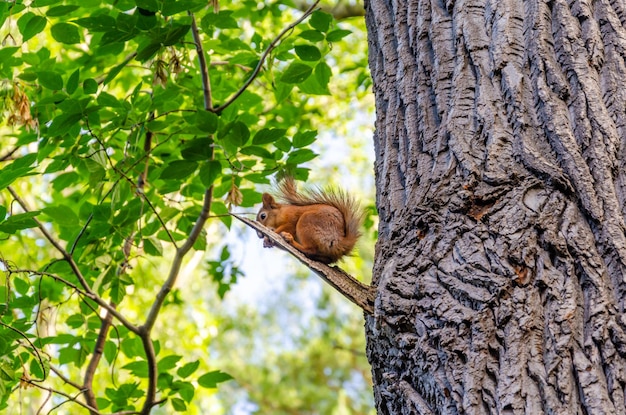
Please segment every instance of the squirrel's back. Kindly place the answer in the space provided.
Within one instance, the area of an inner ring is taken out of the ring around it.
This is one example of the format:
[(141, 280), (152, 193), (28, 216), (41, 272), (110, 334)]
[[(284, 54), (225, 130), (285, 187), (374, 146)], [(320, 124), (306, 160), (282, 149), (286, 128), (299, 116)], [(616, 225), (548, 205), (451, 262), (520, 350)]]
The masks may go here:
[(318, 204), (329, 205), (337, 209), (343, 215), (345, 226), (345, 238), (351, 241), (351, 249), (357, 239), (361, 236), (360, 227), (364, 217), (364, 213), (358, 202), (352, 197), (341, 189), (336, 189), (332, 188), (322, 189), (318, 187), (301, 191), (297, 191), (295, 180), (291, 177), (287, 177), (277, 184), (277, 196), (282, 200), (288, 204), (298, 206), (305, 206)]

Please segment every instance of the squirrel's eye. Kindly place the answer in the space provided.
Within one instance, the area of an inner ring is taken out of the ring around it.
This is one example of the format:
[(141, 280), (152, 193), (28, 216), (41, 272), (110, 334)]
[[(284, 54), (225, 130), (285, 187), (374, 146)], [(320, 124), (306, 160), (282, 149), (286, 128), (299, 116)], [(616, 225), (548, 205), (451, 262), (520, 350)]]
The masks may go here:
[(261, 220), (265, 220), (267, 218), (267, 214), (265, 212), (261, 212), (259, 216), (259, 217)]

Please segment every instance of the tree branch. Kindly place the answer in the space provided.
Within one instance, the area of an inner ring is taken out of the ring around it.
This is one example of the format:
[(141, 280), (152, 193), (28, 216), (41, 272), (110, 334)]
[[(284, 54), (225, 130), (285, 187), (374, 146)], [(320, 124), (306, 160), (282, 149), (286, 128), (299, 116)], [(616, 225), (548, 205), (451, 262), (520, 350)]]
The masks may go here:
[(205, 54), (202, 45), (194, 13), (190, 12), (188, 13), (191, 18), (191, 29), (198, 58), (203, 88), (203, 92), (205, 109), (210, 110), (213, 106), (210, 80), (208, 72), (208, 67)]
[(373, 315), (374, 309), (374, 303), (376, 292), (374, 287), (366, 285), (362, 283), (336, 266), (332, 267), (308, 258), (294, 247), (286, 242), (282, 237), (272, 230), (259, 223), (235, 214), (231, 215), (250, 227), (268, 237), (274, 244), (287, 251), (319, 276), (327, 283), (349, 300), (361, 308), (368, 314)]
[[(155, 350), (150, 335), (166, 297), (174, 287), (179, 274), (183, 259), (199, 238), (210, 213), (213, 194), (213, 185), (205, 190), (202, 209), (197, 220), (184, 244), (176, 249), (176, 253), (173, 260), (168, 277), (158, 293), (150, 309), (144, 324), (139, 327), (139, 333), (146, 356), (148, 368), (148, 388), (146, 392), (146, 398), (141, 413), (147, 415), (155, 404), (158, 375)], [(204, 109), (210, 111), (212, 106), (211, 91), (208, 69), (197, 26), (193, 14), (189, 13), (192, 19), (192, 30), (198, 57), (203, 87)], [(209, 160), (214, 160), (213, 136), (209, 136), (210, 144)]]
[[(101, 322), (101, 325), (95, 345), (93, 354), (90, 360), (83, 379), (83, 389), (86, 403), (93, 408), (98, 408), (98, 404), (93, 389), (93, 381), (97, 367), (101, 359), (109, 330), (112, 325), (112, 320), (113, 316), (108, 310)], [(90, 415), (98, 415), (98, 410), (94, 411), (90, 410)], [(117, 304), (110, 302), (111, 307), (115, 308)]]

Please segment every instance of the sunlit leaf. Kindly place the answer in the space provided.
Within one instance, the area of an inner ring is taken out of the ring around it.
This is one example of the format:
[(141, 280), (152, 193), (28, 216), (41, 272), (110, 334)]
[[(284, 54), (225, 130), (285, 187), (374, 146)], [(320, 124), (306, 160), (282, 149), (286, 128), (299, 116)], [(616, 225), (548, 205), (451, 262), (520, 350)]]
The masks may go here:
[(216, 388), (218, 384), (230, 380), (234, 378), (226, 373), (219, 370), (215, 370), (207, 373), (199, 377), (197, 381), (199, 385), (205, 388)]
[(51, 27), (51, 33), (54, 39), (62, 43), (69, 44), (73, 44), (80, 43), (81, 39), (77, 26), (69, 23), (65, 23), (57, 23)]
[(26, 13), (18, 19), (18, 27), (23, 38), (24, 43), (39, 33), (43, 31), (48, 21), (44, 17), (30, 13)]

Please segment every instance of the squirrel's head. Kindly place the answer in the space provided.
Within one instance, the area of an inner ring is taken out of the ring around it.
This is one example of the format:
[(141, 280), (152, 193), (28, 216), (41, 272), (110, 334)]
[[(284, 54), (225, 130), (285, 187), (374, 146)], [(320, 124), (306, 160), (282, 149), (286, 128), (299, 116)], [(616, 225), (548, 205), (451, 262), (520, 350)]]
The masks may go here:
[[(262, 206), (257, 215), (256, 220), (260, 223), (274, 230), (275, 226), (273, 218), (274, 216), (272, 212), (275, 208), (276, 210), (279, 206), (273, 196), (267, 193), (263, 193), (262, 198)], [(257, 231), (258, 238), (264, 238), (263, 234)]]

